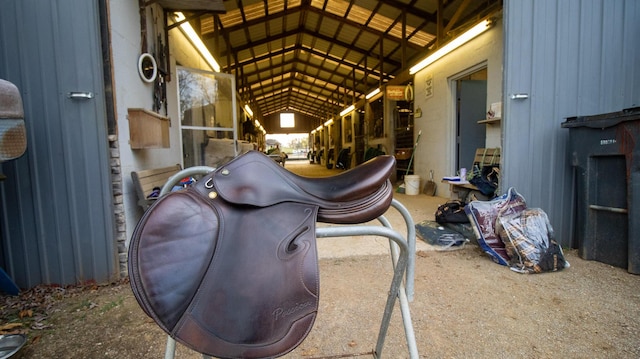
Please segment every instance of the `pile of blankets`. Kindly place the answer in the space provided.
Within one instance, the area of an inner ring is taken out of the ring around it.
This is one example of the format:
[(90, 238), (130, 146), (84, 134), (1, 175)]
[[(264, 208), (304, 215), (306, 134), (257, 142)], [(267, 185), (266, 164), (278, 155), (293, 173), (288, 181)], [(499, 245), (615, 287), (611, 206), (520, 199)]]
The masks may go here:
[(510, 188), (507, 193), (490, 201), (472, 201), (464, 207), (469, 218), (480, 247), (498, 264), (509, 266), (512, 270), (522, 273), (536, 273), (556, 271), (569, 267), (569, 263), (565, 259), (561, 248), (555, 239), (554, 231), (545, 212), (538, 208), (527, 208), (526, 201), (514, 188)]

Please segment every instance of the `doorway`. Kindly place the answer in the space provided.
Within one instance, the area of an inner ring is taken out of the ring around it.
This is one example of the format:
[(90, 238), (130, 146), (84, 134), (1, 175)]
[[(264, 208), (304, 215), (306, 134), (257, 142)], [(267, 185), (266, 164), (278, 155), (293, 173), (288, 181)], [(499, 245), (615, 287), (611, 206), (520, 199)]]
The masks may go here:
[(476, 149), (485, 147), (486, 139), (486, 126), (477, 122), (486, 118), (487, 80), (487, 69), (483, 68), (456, 80), (455, 79), (456, 98), (456, 170), (464, 167), (471, 171), (471, 168)]

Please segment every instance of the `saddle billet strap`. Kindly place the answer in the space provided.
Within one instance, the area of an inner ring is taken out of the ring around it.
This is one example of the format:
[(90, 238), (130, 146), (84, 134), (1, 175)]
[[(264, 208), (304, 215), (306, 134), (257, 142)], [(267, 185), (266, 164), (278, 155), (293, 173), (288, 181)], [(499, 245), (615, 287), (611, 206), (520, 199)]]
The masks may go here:
[(206, 188), (206, 181), (199, 181), (194, 187), (169, 194), (161, 198), (146, 212), (136, 228), (130, 245), (129, 268), (133, 292), (143, 309), (162, 329), (179, 342), (201, 353), (222, 358), (245, 358), (274, 357), (286, 354), (300, 344), (312, 328), (318, 308), (319, 282), (315, 230), (318, 205), (284, 202), (265, 207), (232, 204), (219, 197), (215, 187)]

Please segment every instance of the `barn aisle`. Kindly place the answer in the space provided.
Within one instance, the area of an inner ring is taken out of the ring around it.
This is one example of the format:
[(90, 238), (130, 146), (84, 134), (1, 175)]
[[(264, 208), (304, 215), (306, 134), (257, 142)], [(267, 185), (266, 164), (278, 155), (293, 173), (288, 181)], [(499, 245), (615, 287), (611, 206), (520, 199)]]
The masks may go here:
[[(355, 236), (351, 237), (323, 238), (318, 240), (319, 258), (337, 258), (355, 256), (389, 254), (389, 248), (388, 239), (374, 236)], [(424, 194), (410, 195), (394, 192), (394, 198), (407, 208), (415, 223), (425, 220), (434, 220), (434, 214), (438, 206), (446, 202), (447, 198), (428, 196)], [(291, 160), (286, 162), (285, 168), (290, 171), (299, 175), (309, 177), (325, 177), (340, 174), (345, 170), (337, 169), (328, 169), (324, 166), (310, 163), (306, 160)], [(406, 225), (404, 219), (394, 208), (390, 208), (384, 216), (388, 219), (394, 229), (406, 236)], [(416, 243), (416, 251), (425, 250), (434, 250), (436, 248), (417, 238)], [(380, 221), (376, 220), (366, 224), (371, 225), (378, 225)], [(318, 226), (332, 226), (328, 224), (318, 223)], [(395, 189), (399, 183), (393, 185)]]

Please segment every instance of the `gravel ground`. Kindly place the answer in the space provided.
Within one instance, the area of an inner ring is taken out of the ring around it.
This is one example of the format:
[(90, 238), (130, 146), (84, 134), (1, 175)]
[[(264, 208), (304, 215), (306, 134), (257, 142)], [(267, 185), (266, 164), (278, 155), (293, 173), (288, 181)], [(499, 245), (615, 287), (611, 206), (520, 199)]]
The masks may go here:
[[(573, 250), (565, 253), (572, 267), (559, 272), (527, 275), (513, 272), (492, 262), (473, 245), (449, 252), (419, 251), (417, 256), (415, 297), (410, 305), (413, 325), (420, 358), (639, 358), (640, 352), (640, 277), (598, 262), (581, 260)], [(29, 342), (22, 351), (22, 358), (163, 358), (166, 336), (140, 309), (126, 282), (106, 285), (65, 288), (38, 288), (23, 294), (22, 299), (4, 297), (2, 323), (23, 323), (14, 329), (28, 334)], [(355, 355), (370, 352), (375, 346), (392, 269), (388, 257), (373, 255), (321, 260), (321, 304), (317, 320), (309, 337), (286, 358), (307, 358)], [(396, 307), (382, 353), (383, 358), (408, 358), (400, 312)], [(200, 358), (197, 354), (178, 344), (176, 358)], [(18, 317), (18, 312), (27, 308), (32, 310), (31, 316)]]

